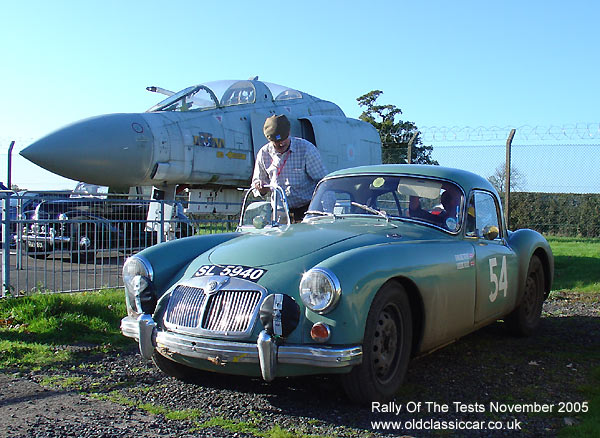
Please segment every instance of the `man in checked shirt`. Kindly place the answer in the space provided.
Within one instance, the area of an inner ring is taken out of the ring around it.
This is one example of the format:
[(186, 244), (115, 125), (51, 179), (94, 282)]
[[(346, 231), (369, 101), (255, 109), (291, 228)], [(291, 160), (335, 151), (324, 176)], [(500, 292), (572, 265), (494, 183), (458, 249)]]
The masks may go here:
[(301, 221), (308, 208), (315, 186), (327, 173), (319, 153), (314, 145), (305, 139), (290, 136), (290, 123), (285, 115), (274, 115), (266, 119), (263, 129), (264, 135), (270, 141), (258, 151), (253, 175), (252, 186), (263, 195), (267, 193), (269, 189), (265, 185), (278, 185), (285, 191), (293, 221)]

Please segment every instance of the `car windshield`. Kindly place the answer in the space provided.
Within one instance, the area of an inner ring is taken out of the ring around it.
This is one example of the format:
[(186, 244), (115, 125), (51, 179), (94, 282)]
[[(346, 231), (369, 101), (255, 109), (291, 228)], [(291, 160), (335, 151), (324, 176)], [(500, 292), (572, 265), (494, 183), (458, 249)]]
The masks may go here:
[(437, 226), (451, 232), (458, 232), (461, 226), (464, 196), (462, 190), (451, 182), (436, 179), (389, 175), (364, 175), (356, 176), (333, 177), (322, 181), (317, 187), (309, 208), (308, 217), (314, 217), (358, 215), (376, 215), (387, 218), (415, 221)]
[[(252, 189), (247, 190), (242, 207), (242, 213), (238, 229), (241, 231), (253, 231), (266, 229), (266, 230), (283, 227), (289, 225), (290, 221), (287, 203), (283, 192), (280, 188), (268, 192), (264, 195), (261, 195), (256, 191)], [(279, 190), (278, 194), (275, 193)]]

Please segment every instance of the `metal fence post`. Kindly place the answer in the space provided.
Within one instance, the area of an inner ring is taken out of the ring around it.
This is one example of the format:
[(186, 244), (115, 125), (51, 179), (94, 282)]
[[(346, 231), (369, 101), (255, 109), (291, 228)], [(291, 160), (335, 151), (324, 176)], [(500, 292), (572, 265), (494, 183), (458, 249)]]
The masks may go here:
[(512, 129), (509, 134), (508, 138), (506, 142), (506, 159), (505, 166), (506, 164), (505, 173), (505, 207), (504, 211), (505, 217), (505, 225), (507, 229), (509, 228), (510, 206), (510, 186), (511, 164), (511, 147), (512, 143), (516, 130)]
[(407, 164), (411, 164), (412, 160), (412, 147), (414, 142), (416, 138), (419, 133), (418, 129), (412, 136), (408, 143), (407, 154)]
[(23, 206), (23, 198), (20, 196), (18, 196), (17, 201), (17, 208), (15, 222), (16, 226), (15, 239), (15, 247), (16, 251), (15, 258), (16, 270), (22, 270), (22, 259), (23, 255), (22, 244), (23, 224), (26, 222), (23, 222), (24, 217), (22, 208)]
[(158, 243), (161, 243), (165, 241), (165, 202), (164, 200), (160, 200), (160, 224), (157, 239)]
[[(3, 242), (2, 247), (2, 280), (1, 297), (7, 296), (6, 295), (7, 290), (10, 294), (10, 242), (11, 238), (10, 231), (10, 191), (2, 194), (3, 199), (2, 220), (2, 238)], [(12, 179), (12, 151), (16, 141), (11, 141), (8, 151), (7, 176), (7, 189), (11, 191)]]
[(10, 193), (4, 192), (2, 195), (2, 201), (3, 205), (2, 210), (2, 265), (2, 285), (0, 297), (5, 297), (9, 293), (10, 295), (10, 216), (9, 212), (10, 206)]

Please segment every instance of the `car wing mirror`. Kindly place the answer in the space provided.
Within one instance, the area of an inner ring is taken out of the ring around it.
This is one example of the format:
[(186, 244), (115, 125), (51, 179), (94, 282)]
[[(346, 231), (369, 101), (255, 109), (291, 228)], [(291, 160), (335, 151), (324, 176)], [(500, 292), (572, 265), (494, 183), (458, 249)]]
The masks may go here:
[(496, 239), (499, 235), (499, 229), (497, 226), (493, 225), (489, 225), (483, 228), (483, 237), (487, 240), (492, 240)]

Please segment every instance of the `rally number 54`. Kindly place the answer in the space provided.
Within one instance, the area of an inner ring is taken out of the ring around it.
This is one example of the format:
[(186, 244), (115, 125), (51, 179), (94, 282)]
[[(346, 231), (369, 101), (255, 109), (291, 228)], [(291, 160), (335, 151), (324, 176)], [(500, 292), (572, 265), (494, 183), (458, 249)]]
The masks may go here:
[(489, 296), (490, 302), (494, 302), (497, 298), (499, 291), (503, 291), (503, 295), (505, 298), (507, 294), (508, 284), (507, 277), (506, 256), (502, 256), (501, 265), (499, 275), (497, 275), (495, 271), (498, 266), (497, 258), (489, 258), (490, 276), (490, 281), (493, 285), (492, 290)]

